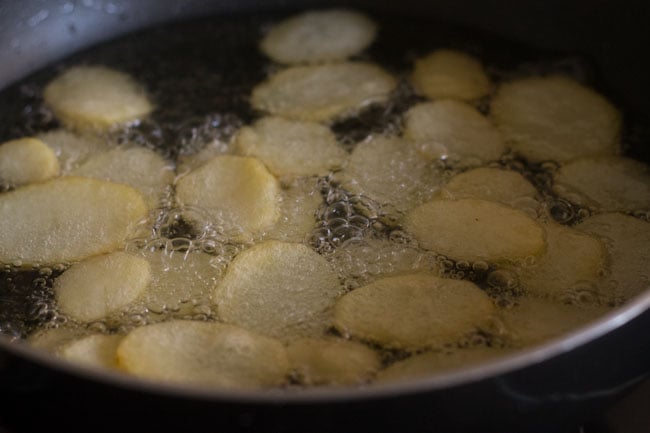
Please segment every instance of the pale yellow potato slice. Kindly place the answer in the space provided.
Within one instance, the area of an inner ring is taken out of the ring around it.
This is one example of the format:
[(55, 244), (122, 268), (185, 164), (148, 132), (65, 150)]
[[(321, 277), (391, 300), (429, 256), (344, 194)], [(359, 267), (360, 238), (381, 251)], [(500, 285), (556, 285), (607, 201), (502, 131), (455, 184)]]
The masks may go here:
[(564, 162), (578, 157), (614, 154), (619, 151), (619, 133), (621, 122), (620, 114), (605, 98), (592, 90), (568, 78), (559, 76), (525, 78), (502, 85), (491, 104), (491, 115), (508, 142), (516, 152), (530, 161), (535, 162), (550, 160)]
[(542, 254), (545, 249), (544, 231), (541, 225), (521, 211), (490, 201), (475, 199), (463, 199), (459, 200), (434, 200), (417, 207), (407, 214), (404, 223), (405, 229), (412, 234), (422, 247), (455, 259), (494, 262), (510, 261)]
[(219, 225), (225, 233), (235, 238), (247, 238), (272, 226), (280, 217), (280, 189), (279, 182), (258, 159), (250, 157), (223, 155), (214, 158), (182, 178), (176, 183), (176, 198), (181, 205), (194, 206), (205, 209), (209, 214), (213, 222)]
[(62, 174), (68, 174), (91, 156), (101, 153), (107, 150), (107, 143), (99, 138), (90, 134), (80, 135), (64, 129), (55, 130), (40, 134), (37, 137), (53, 150), (58, 158)]
[(595, 320), (607, 312), (605, 307), (594, 305), (570, 305), (532, 297), (522, 297), (517, 299), (517, 304), (510, 308), (501, 310), (500, 317), (513, 341), (518, 345), (527, 346), (549, 340), (575, 330), (591, 321)]
[(260, 46), (262, 52), (275, 61), (281, 63), (289, 64), (298, 63), (314, 63), (318, 62), (342, 60), (359, 53), (372, 43), (378, 30), (374, 22), (361, 13), (342, 9), (331, 10), (311, 11), (293, 16), (273, 26), (261, 41)]
[(497, 160), (506, 150), (505, 142), (500, 132), (479, 112), (468, 104), (454, 100), (439, 100), (439, 101), (417, 104), (405, 113), (405, 136), (414, 143), (417, 150), (429, 160), (435, 160), (442, 159), (453, 165), (461, 167), (476, 165), (480, 165), (485, 162)]
[(486, 95), (490, 92), (491, 83), (480, 62), (470, 55), (457, 51), (445, 49), (439, 49), (415, 61), (412, 79), (413, 85), (417, 93), (432, 99), (445, 98), (468, 100), (476, 99)]
[(341, 167), (348, 153), (339, 145), (333, 132), (327, 127), (318, 123), (288, 120), (280, 117), (266, 117), (259, 120), (251, 127), (245, 127), (240, 130), (235, 137), (235, 145), (238, 153), (247, 156), (258, 157), (273, 174), (279, 177), (290, 176), (296, 176), (327, 175), (330, 171)]
[(113, 313), (120, 311), (140, 297), (151, 280), (151, 269), (148, 262), (142, 258), (118, 251), (105, 255), (94, 257), (75, 264), (54, 280), (53, 289), (59, 310), (63, 313), (78, 321), (87, 322), (101, 319)]
[(139, 191), (146, 200), (149, 207), (155, 207), (165, 192), (166, 188), (173, 182), (174, 174), (173, 166), (167, 162), (155, 151), (142, 147), (124, 147), (120, 146), (96, 155), (92, 157), (75, 169), (71, 171), (70, 175), (100, 179), (128, 185)]
[(609, 254), (610, 266), (610, 272), (601, 284), (601, 293), (605, 296), (627, 300), (650, 288), (650, 240), (650, 223), (619, 213), (608, 213), (589, 217), (574, 227), (577, 229), (589, 233), (601, 239), (605, 244)]
[(314, 66), (296, 66), (280, 71), (254, 89), (250, 100), (254, 108), (273, 114), (298, 120), (311, 121), (330, 121), (350, 114), (373, 103), (385, 102), (396, 85), (395, 79), (377, 65), (359, 62), (344, 62)]
[(290, 366), (296, 372), (302, 383), (309, 385), (344, 385), (361, 384), (369, 381), (374, 374), (381, 366), (381, 361), (377, 352), (362, 344), (347, 340), (337, 338), (315, 339), (305, 339), (292, 340), (287, 347)]
[(334, 324), (343, 334), (374, 342), (389, 348), (411, 350), (447, 343), (459, 338), (483, 324), (489, 319), (494, 309), (492, 302), (487, 295), (472, 283), (464, 280), (446, 279), (424, 274), (408, 274), (399, 276), (384, 278), (345, 294), (336, 304)]
[(544, 254), (536, 259), (534, 263), (527, 263), (514, 269), (519, 279), (520, 286), (532, 294), (543, 296), (557, 297), (561, 298), (568, 293), (591, 288), (595, 289), (597, 282), (608, 272), (608, 261), (607, 252), (602, 242), (594, 237), (572, 228), (550, 222), (544, 225), (546, 236), (547, 248)]
[(343, 180), (344, 187), (352, 192), (367, 196), (381, 204), (388, 204), (400, 211), (404, 211), (429, 199), (437, 190), (440, 183), (440, 178), (437, 171), (403, 139), (398, 138), (377, 136), (369, 140), (359, 143), (351, 154), (346, 168), (340, 175)]
[(127, 372), (144, 378), (209, 387), (251, 388), (276, 386), (283, 382), (289, 367), (286, 351), (282, 344), (276, 340), (230, 325), (215, 323), (192, 321), (170, 321), (137, 328), (125, 337), (117, 349), (118, 365)]
[(306, 241), (316, 226), (316, 215), (319, 208), (323, 201), (319, 186), (316, 178), (300, 178), (290, 181), (292, 182), (281, 190), (281, 198), (280, 217), (274, 227), (267, 231), (266, 238), (290, 242), (302, 242)]
[(396, 362), (378, 373), (377, 378), (377, 382), (390, 382), (402, 380), (415, 379), (438, 373), (474, 366), (483, 362), (509, 354), (511, 351), (504, 349), (481, 346), (462, 349), (457, 349), (450, 351), (443, 351), (429, 352), (407, 358), (407, 359)]
[(43, 181), (59, 175), (60, 169), (59, 162), (54, 152), (44, 143), (40, 140), (35, 138), (21, 138), (0, 144), (0, 182), (12, 187), (16, 187), (35, 182)]
[(65, 344), (59, 350), (59, 356), (69, 361), (92, 367), (115, 369), (117, 368), (117, 363), (116, 350), (123, 337), (122, 335), (92, 334)]
[(34, 347), (40, 349), (53, 353), (58, 355), (61, 347), (80, 338), (83, 338), (87, 332), (84, 328), (74, 327), (60, 326), (56, 328), (41, 329), (27, 337), (27, 342)]
[(341, 290), (340, 284), (336, 275), (324, 258), (303, 244), (267, 241), (256, 245), (238, 255), (229, 266), (223, 279), (214, 291), (213, 300), (217, 303), (219, 317), (225, 321), (259, 333), (283, 339), (302, 336), (320, 336), (330, 324), (333, 305)]
[(650, 171), (647, 165), (633, 159), (611, 156), (613, 157), (584, 158), (575, 160), (561, 167), (556, 173), (554, 189), (558, 194), (578, 204), (594, 207), (601, 211), (629, 211), (650, 209)]
[(88, 129), (107, 129), (112, 126), (137, 120), (147, 116), (153, 109), (152, 105), (142, 88), (127, 74), (101, 66), (76, 66), (65, 71), (46, 86), (43, 95), (45, 102), (59, 119), (66, 125), (73, 128)]
[(146, 216), (147, 208), (140, 193), (128, 186), (92, 179), (73, 177), (64, 177), (33, 185), (29, 185), (14, 191), (0, 195), (0, 262), (23, 266), (34, 264), (53, 264), (76, 261), (95, 255), (113, 251), (122, 247), (139, 222)]
[(520, 174), (514, 171), (505, 170), (493, 168), (481, 167), (461, 173), (453, 177), (441, 190), (441, 197), (452, 199), (459, 199), (472, 198), (493, 201), (515, 207), (526, 199), (534, 199), (537, 193), (536, 188)]

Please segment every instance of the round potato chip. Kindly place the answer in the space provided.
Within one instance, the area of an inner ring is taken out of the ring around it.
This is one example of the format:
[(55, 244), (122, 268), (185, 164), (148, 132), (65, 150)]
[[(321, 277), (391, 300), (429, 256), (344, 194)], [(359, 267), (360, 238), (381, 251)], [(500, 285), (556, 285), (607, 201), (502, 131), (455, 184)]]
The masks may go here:
[(533, 199), (537, 193), (537, 189), (520, 174), (514, 171), (482, 167), (461, 173), (453, 177), (441, 190), (441, 196), (448, 199), (459, 199), (472, 198), (493, 201), (515, 207), (524, 199)]
[(360, 13), (348, 10), (332, 9), (333, 10), (310, 11), (289, 18), (273, 26), (261, 41), (260, 48), (270, 58), (280, 63), (311, 63), (329, 61), (342, 60), (359, 53), (372, 43), (375, 37), (377, 29), (372, 20)]
[(491, 84), (480, 62), (470, 55), (457, 51), (445, 49), (439, 49), (422, 58), (416, 60), (412, 80), (416, 91), (420, 94), (432, 99), (445, 98), (468, 100), (476, 99), (489, 94)]
[(399, 276), (383, 278), (346, 294), (336, 303), (334, 324), (343, 334), (374, 342), (389, 348), (411, 350), (447, 343), (459, 338), (484, 323), (492, 314), (494, 307), (489, 297), (474, 284), (467, 281), (441, 278), (425, 274), (408, 274)]
[(129, 373), (146, 378), (200, 386), (209, 386), (245, 388), (276, 386), (283, 382), (289, 366), (285, 348), (276, 340), (253, 333), (231, 325), (216, 323), (177, 320), (150, 325), (135, 329), (122, 340), (117, 351), (118, 365)]
[(500, 132), (480, 113), (468, 104), (453, 100), (439, 100), (439, 101), (417, 104), (405, 113), (405, 136), (415, 143), (417, 150), (428, 159), (433, 160), (441, 159), (453, 165), (461, 167), (475, 165), (480, 165), (485, 162), (497, 160), (506, 151), (505, 142)]
[(45, 102), (63, 123), (73, 128), (107, 129), (117, 124), (131, 122), (142, 118), (149, 114), (153, 108), (142, 88), (127, 74), (101, 66), (76, 66), (65, 71), (49, 83), (44, 90), (43, 95)]
[(107, 143), (95, 136), (88, 134), (84, 135), (80, 135), (64, 129), (58, 129), (40, 134), (36, 136), (54, 151), (59, 161), (62, 174), (68, 174), (91, 156), (107, 151)]
[(253, 90), (251, 102), (255, 109), (298, 120), (311, 121), (329, 121), (349, 115), (373, 103), (385, 102), (396, 85), (395, 79), (375, 64), (356, 62), (345, 62), (312, 66), (297, 66), (280, 71)]
[(619, 151), (619, 133), (621, 122), (620, 114), (606, 99), (592, 90), (568, 78), (559, 76), (525, 78), (502, 85), (491, 104), (491, 115), (498, 127), (515, 151), (530, 161), (535, 162), (550, 160), (564, 162), (578, 157), (614, 154)]
[(60, 311), (76, 320), (87, 322), (101, 319), (113, 313), (121, 310), (141, 296), (151, 279), (151, 270), (147, 260), (122, 252), (114, 252), (109, 254), (91, 258), (73, 265), (56, 279), (53, 286), (55, 297)]
[(495, 262), (510, 261), (540, 255), (545, 249), (544, 231), (540, 224), (520, 211), (494, 202), (476, 199), (463, 199), (461, 200), (434, 200), (417, 207), (407, 214), (404, 224), (405, 229), (413, 235), (423, 247), (438, 253), (456, 259)]
[(330, 324), (332, 308), (341, 290), (338, 278), (325, 259), (305, 245), (275, 241), (267, 241), (256, 245), (238, 255), (229, 266), (224, 277), (214, 292), (213, 299), (217, 304), (219, 316), (226, 322), (235, 324), (260, 333), (283, 339), (301, 336), (320, 336)]
[(73, 362), (93, 367), (116, 369), (117, 365), (116, 350), (123, 337), (124, 336), (118, 335), (92, 334), (70, 342), (62, 346), (59, 351), (59, 355), (64, 359)]
[(563, 166), (556, 172), (554, 189), (558, 194), (576, 203), (594, 207), (602, 211), (629, 211), (650, 209), (650, 171), (647, 165), (632, 159), (620, 157), (599, 157), (578, 159)]
[(53, 177), (58, 176), (60, 169), (58, 160), (54, 152), (44, 143), (41, 140), (33, 138), (23, 138), (5, 142), (0, 145), (0, 184), (6, 184), (7, 186), (16, 187), (35, 182), (43, 181)]

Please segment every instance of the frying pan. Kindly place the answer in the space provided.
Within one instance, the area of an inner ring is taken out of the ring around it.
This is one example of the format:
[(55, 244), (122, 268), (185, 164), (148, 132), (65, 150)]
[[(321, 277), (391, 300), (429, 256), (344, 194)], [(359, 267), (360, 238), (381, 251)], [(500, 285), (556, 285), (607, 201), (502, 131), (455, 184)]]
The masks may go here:
[[(55, 430), (60, 431), (207, 431), (296, 432), (371, 431), (543, 433), (573, 431), (577, 425), (615, 401), (648, 376), (650, 366), (650, 292), (646, 292), (601, 319), (562, 338), (483, 365), (411, 381), (359, 389), (316, 389), (290, 393), (271, 391), (209, 390), (150, 383), (121, 375), (69, 365), (0, 335), (0, 425), (14, 432)], [(641, 124), (650, 125), (650, 61), (644, 53), (648, 36), (645, 20), (650, 14), (643, 2), (597, 0), (512, 2), (507, 0), (461, 1), (434, 1), (402, 0), (398, 2), (361, 0), (344, 4), (380, 14), (447, 21), (489, 32), (542, 49), (565, 52), (577, 52), (590, 58), (597, 66), (609, 98), (627, 109), (626, 116)], [(212, 1), (190, 0), (66, 0), (0, 1), (0, 89), (65, 56), (102, 41), (157, 24), (215, 14), (294, 10), (335, 5), (330, 2), (310, 0), (230, 0)], [(647, 143), (642, 139), (635, 141), (627, 153), (648, 162), (650, 158)]]

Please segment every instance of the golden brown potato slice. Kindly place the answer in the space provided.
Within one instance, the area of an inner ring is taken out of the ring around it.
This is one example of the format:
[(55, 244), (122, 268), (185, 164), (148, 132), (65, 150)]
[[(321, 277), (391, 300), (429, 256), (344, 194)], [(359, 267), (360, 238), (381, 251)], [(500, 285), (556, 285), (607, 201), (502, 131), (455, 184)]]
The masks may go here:
[(55, 152), (60, 164), (62, 174), (68, 174), (82, 163), (92, 156), (106, 151), (108, 146), (106, 142), (95, 136), (89, 134), (81, 135), (74, 133), (64, 129), (55, 130), (40, 134), (36, 136)]
[(579, 157), (614, 154), (619, 151), (620, 114), (606, 99), (592, 90), (568, 78), (559, 76), (525, 78), (502, 85), (494, 99), (491, 106), (491, 115), (509, 143), (515, 151), (530, 161), (536, 162), (548, 160), (563, 162)]
[(280, 206), (279, 202), (280, 188), (277, 180), (257, 158), (224, 155), (216, 157), (180, 179), (176, 185), (176, 196), (181, 205), (194, 206), (205, 209), (215, 223), (222, 227), (224, 232), (234, 238), (248, 238), (261, 231), (269, 228), (278, 220), (280, 213)]
[(35, 138), (21, 138), (0, 144), (0, 184), (4, 183), (9, 186), (16, 187), (35, 182), (43, 181), (59, 175), (60, 168), (58, 160), (54, 152), (44, 143), (40, 140)]
[(125, 337), (119, 345), (117, 352), (119, 366), (127, 372), (145, 378), (199, 386), (212, 386), (242, 388), (265, 387), (276, 386), (283, 382), (289, 367), (285, 348), (277, 340), (262, 336), (231, 325), (193, 321), (170, 321), (137, 328)]
[(325, 339), (300, 339), (290, 342), (287, 348), (291, 369), (295, 371), (303, 383), (309, 385), (345, 385), (360, 384), (368, 381), (381, 366), (381, 361), (377, 352), (362, 344), (338, 338), (329, 338)]
[(224, 277), (214, 292), (213, 299), (217, 304), (220, 318), (226, 322), (235, 324), (250, 330), (275, 337), (285, 339), (300, 336), (320, 336), (330, 324), (332, 307), (341, 290), (338, 278), (325, 259), (305, 245), (275, 241), (267, 241), (256, 245), (238, 255), (229, 266)]
[(273, 26), (262, 40), (260, 45), (262, 52), (275, 61), (288, 64), (297, 63), (314, 63), (318, 62), (342, 60), (359, 53), (372, 43), (375, 37), (377, 29), (373, 21), (361, 13), (340, 9), (312, 11), (293, 16)]
[(647, 165), (632, 159), (620, 157), (580, 158), (561, 167), (556, 174), (554, 189), (560, 195), (576, 203), (594, 207), (602, 211), (629, 211), (650, 209), (650, 171)]
[(445, 49), (441, 49), (433, 52), (415, 62), (412, 80), (415, 88), (418, 93), (432, 99), (447, 98), (466, 100), (476, 99), (489, 94), (491, 84), (480, 62), (470, 55), (457, 51)]
[(108, 368), (113, 369), (117, 368), (116, 350), (123, 336), (121, 335), (92, 334), (68, 343), (62, 346), (59, 351), (59, 355), (64, 359), (91, 367)]
[(480, 165), (485, 162), (497, 160), (506, 150), (505, 142), (500, 132), (479, 112), (468, 104), (453, 100), (440, 100), (435, 102), (421, 103), (409, 109), (405, 115), (405, 136), (413, 142), (420, 153), (430, 160), (442, 159), (453, 165), (461, 167), (465, 166)]
[(572, 291), (594, 288), (599, 280), (606, 274), (608, 266), (606, 250), (601, 241), (591, 236), (572, 228), (553, 223), (549, 223), (544, 226), (546, 234), (547, 250), (532, 264), (527, 263), (514, 270), (518, 275), (520, 285), (530, 293), (542, 296), (561, 297)]
[(146, 116), (154, 109), (141, 87), (127, 74), (101, 66), (76, 66), (65, 71), (46, 86), (43, 96), (46, 103), (64, 124), (73, 128), (86, 129), (106, 129), (112, 126), (137, 120)]
[(146, 200), (150, 207), (154, 207), (158, 204), (166, 189), (172, 183), (174, 176), (173, 167), (154, 151), (143, 147), (117, 147), (108, 151), (95, 155), (77, 168), (71, 171), (70, 175), (100, 179), (128, 185), (139, 191)]
[(404, 223), (405, 229), (413, 235), (423, 247), (454, 259), (494, 262), (510, 261), (540, 255), (545, 249), (544, 231), (541, 225), (521, 211), (490, 201), (475, 199), (463, 199), (459, 200), (434, 200), (417, 207), (407, 214)]
[(142, 295), (151, 279), (151, 268), (146, 260), (120, 251), (86, 260), (73, 265), (55, 280), (53, 288), (58, 307), (60, 311), (78, 321), (87, 322), (102, 319), (112, 313), (122, 310)]
[(273, 114), (304, 121), (330, 121), (336, 118), (345, 116), (373, 103), (384, 102), (396, 85), (395, 79), (375, 64), (356, 62), (345, 62), (313, 66), (298, 66), (289, 68), (279, 72), (253, 90), (251, 101), (254, 108)]
[(141, 195), (131, 187), (99, 180), (74, 177), (66, 177), (24, 187), (0, 196), (0, 262), (23, 266), (31, 264), (53, 264), (75, 261), (121, 248), (138, 223), (146, 216), (147, 208)]
[(279, 219), (275, 226), (267, 232), (266, 238), (290, 242), (304, 242), (315, 228), (317, 211), (323, 202), (323, 198), (320, 192), (319, 186), (316, 178), (299, 178), (291, 181), (289, 185), (282, 189), (281, 194), (281, 214)]
[(461, 173), (453, 177), (441, 190), (441, 196), (448, 199), (459, 199), (472, 198), (493, 201), (515, 207), (521, 202), (531, 201), (526, 199), (534, 199), (537, 193), (536, 188), (520, 174), (514, 171), (482, 167)]
[(290, 176), (306, 176), (317, 175), (324, 176), (333, 169), (340, 168), (347, 156), (347, 152), (338, 144), (335, 136), (329, 128), (318, 123), (294, 121), (276, 117), (266, 117), (259, 120), (251, 127), (243, 127), (235, 137), (235, 147), (240, 154), (259, 158), (276, 177)]
[(609, 297), (615, 298), (630, 299), (645, 290), (650, 289), (650, 241), (650, 223), (625, 215), (617, 213), (609, 213), (589, 217), (574, 227), (579, 230), (586, 232), (599, 238), (604, 242), (609, 253), (610, 267), (610, 272), (601, 285), (601, 293)]
[(336, 303), (334, 324), (344, 335), (348, 334), (360, 339), (372, 341), (389, 348), (412, 350), (451, 342), (485, 323), (494, 310), (492, 302), (487, 295), (472, 283), (467, 281), (441, 278), (425, 274), (409, 274), (384, 278), (346, 294)]

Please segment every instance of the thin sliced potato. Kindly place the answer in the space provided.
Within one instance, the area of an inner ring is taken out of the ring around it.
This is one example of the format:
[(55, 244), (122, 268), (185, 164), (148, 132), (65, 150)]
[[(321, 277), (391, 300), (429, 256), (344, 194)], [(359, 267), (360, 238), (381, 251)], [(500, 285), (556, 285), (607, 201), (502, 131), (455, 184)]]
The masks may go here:
[(288, 242), (301, 242), (305, 241), (314, 229), (316, 224), (316, 214), (323, 200), (316, 178), (299, 178), (291, 181), (291, 183), (281, 191), (281, 215), (275, 226), (267, 232), (266, 238)]
[(500, 132), (479, 112), (468, 104), (453, 100), (440, 100), (435, 102), (421, 103), (409, 109), (405, 115), (405, 136), (415, 143), (417, 150), (429, 160), (443, 159), (452, 165), (461, 167), (475, 165), (480, 165), (486, 162), (497, 160), (506, 150), (505, 142)]
[(280, 206), (279, 202), (280, 188), (277, 180), (257, 158), (223, 155), (214, 158), (182, 178), (176, 183), (176, 196), (181, 205), (203, 207), (209, 214), (213, 223), (219, 224), (225, 233), (236, 239), (247, 238), (271, 227), (280, 217)]
[(224, 324), (193, 321), (170, 321), (137, 328), (125, 337), (117, 349), (118, 365), (127, 372), (145, 378), (199, 386), (210, 386), (242, 388), (266, 387), (280, 385), (284, 380), (289, 366), (285, 348), (276, 340), (256, 334), (234, 326)]
[(33, 347), (47, 351), (58, 355), (61, 347), (78, 339), (83, 338), (87, 331), (78, 327), (61, 327), (42, 329), (28, 336), (26, 341)]
[(58, 129), (40, 134), (36, 136), (55, 152), (60, 164), (62, 174), (68, 174), (92, 156), (107, 151), (107, 143), (90, 134), (82, 135), (77, 134), (64, 129)]
[(383, 278), (346, 294), (336, 303), (334, 325), (345, 335), (374, 342), (388, 348), (410, 350), (438, 345), (453, 341), (483, 324), (493, 313), (494, 307), (488, 296), (474, 284), (468, 281), (441, 278), (425, 274), (408, 274), (400, 276)]
[(533, 199), (537, 193), (537, 189), (520, 174), (514, 171), (482, 167), (461, 173), (453, 177), (441, 190), (441, 196), (448, 199), (462, 199), (471, 198), (487, 200), (501, 203), (517, 208), (517, 204), (525, 199)]
[(286, 64), (299, 63), (314, 63), (328, 61), (344, 60), (349, 57), (359, 53), (372, 43), (376, 35), (377, 27), (374, 22), (364, 15), (350, 10), (333, 9), (331, 10), (312, 11), (293, 16), (273, 26), (261, 41), (260, 47), (263, 53), (275, 61)]
[(525, 78), (502, 85), (494, 99), (491, 106), (491, 115), (497, 125), (515, 151), (530, 161), (535, 162), (550, 160), (564, 162), (578, 157), (614, 154), (619, 151), (619, 133), (621, 122), (620, 114), (606, 99), (592, 90), (568, 78), (559, 76)]
[(544, 231), (540, 224), (520, 211), (494, 202), (476, 199), (463, 199), (461, 200), (433, 200), (414, 209), (406, 216), (404, 226), (420, 243), (422, 247), (458, 260), (497, 262), (510, 261), (542, 254), (545, 249)]
[(341, 290), (340, 284), (336, 275), (324, 258), (303, 244), (267, 241), (258, 244), (238, 255), (229, 266), (224, 277), (214, 292), (213, 299), (217, 304), (220, 318), (226, 322), (235, 324), (250, 330), (278, 338), (286, 339), (302, 336), (320, 336), (330, 324), (333, 305)]
[(445, 49), (441, 49), (433, 52), (415, 62), (412, 80), (415, 88), (418, 93), (432, 99), (445, 98), (468, 100), (476, 99), (489, 94), (491, 84), (480, 62), (470, 55), (457, 51)]
[(361, 384), (367, 382), (381, 366), (381, 361), (377, 352), (362, 344), (338, 338), (329, 338), (325, 339), (300, 339), (290, 342), (287, 348), (291, 369), (296, 372), (302, 383), (309, 385), (344, 385)]
[(368, 63), (343, 62), (316, 66), (297, 66), (286, 69), (276, 74), (253, 90), (251, 102), (255, 109), (298, 120), (325, 122), (354, 113), (358, 110), (371, 104), (385, 102), (396, 85), (395, 79), (378, 66)]
[(123, 337), (122, 335), (92, 334), (68, 343), (62, 346), (59, 351), (59, 355), (64, 359), (73, 362), (82, 364), (86, 366), (102, 368), (117, 369), (117, 363), (116, 350)]
[(109, 252), (121, 248), (138, 223), (146, 216), (147, 208), (141, 195), (131, 187), (99, 180), (75, 177), (65, 177), (27, 186), (0, 196), (0, 262), (23, 266), (34, 264), (53, 264), (76, 261), (95, 255)]
[(0, 145), (0, 184), (4, 183), (9, 186), (16, 187), (35, 182), (43, 181), (59, 175), (60, 169), (59, 162), (53, 150), (40, 140), (35, 138), (23, 138), (5, 142)]
[(641, 162), (627, 158), (619, 157), (580, 158), (561, 167), (556, 174), (554, 189), (560, 195), (578, 204), (591, 206), (605, 212), (643, 210), (650, 209), (650, 172), (649, 167)]
[(128, 185), (139, 191), (146, 200), (150, 207), (154, 207), (158, 204), (166, 189), (173, 182), (174, 174), (173, 167), (154, 151), (143, 147), (117, 147), (106, 152), (95, 155), (77, 168), (71, 171), (71, 175), (105, 180)]
[(601, 284), (601, 293), (609, 297), (627, 300), (650, 288), (650, 269), (648, 265), (650, 261), (650, 223), (619, 213), (610, 213), (591, 216), (574, 227), (599, 238), (604, 242), (609, 253), (610, 265), (610, 273)]
[(58, 307), (60, 311), (78, 321), (87, 322), (101, 319), (113, 313), (123, 309), (141, 296), (151, 279), (151, 269), (147, 260), (119, 251), (86, 260), (73, 265), (55, 280), (53, 288)]
[(333, 169), (340, 168), (348, 154), (338, 143), (335, 136), (329, 128), (318, 123), (294, 121), (276, 117), (266, 117), (259, 120), (251, 127), (243, 127), (235, 137), (235, 145), (239, 154), (259, 158), (273, 174), (279, 177), (308, 176), (315, 175), (324, 176)]
[(83, 129), (107, 129), (112, 126), (137, 120), (146, 116), (154, 109), (141, 87), (127, 74), (101, 66), (76, 66), (65, 71), (46, 86), (43, 96), (46, 103), (63, 123), (69, 127)]

